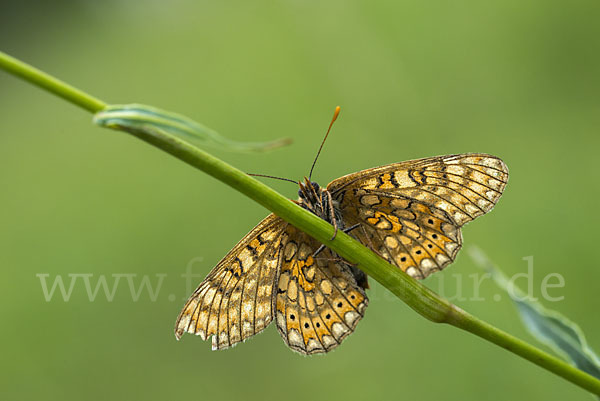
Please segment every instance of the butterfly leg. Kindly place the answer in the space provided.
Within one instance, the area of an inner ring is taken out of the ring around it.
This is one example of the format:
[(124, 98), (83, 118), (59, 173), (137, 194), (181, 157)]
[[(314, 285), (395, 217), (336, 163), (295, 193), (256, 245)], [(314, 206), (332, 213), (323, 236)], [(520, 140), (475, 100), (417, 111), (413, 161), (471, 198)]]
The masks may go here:
[(346, 233), (348, 233), (357, 228), (361, 226), (361, 224), (359, 223), (356, 224), (350, 227), (343, 230)]
[(325, 245), (321, 245), (313, 254), (313, 258), (317, 258), (316, 257), (319, 253), (325, 249)]
[(337, 235), (338, 230), (338, 226), (334, 208), (332, 196), (330, 192), (326, 191), (325, 193), (326, 193), (328, 201), (329, 217), (335, 229), (334, 233), (331, 239), (329, 240), (334, 240)]
[(386, 259), (376, 248), (373, 243), (370, 236), (368, 234), (364, 227), (359, 223), (361, 230), (364, 238), (368, 241), (368, 245), (364, 244), (375, 253), (383, 259)]
[[(358, 223), (348, 228), (346, 228), (342, 230), (344, 233), (348, 233), (353, 230), (359, 227), (360, 225), (360, 223)], [(321, 245), (313, 254), (313, 258), (317, 256), (325, 247), (325, 245)], [(330, 239), (332, 240), (336, 237), (335, 236), (334, 234), (334, 238)], [(337, 228), (336, 231), (337, 233)]]

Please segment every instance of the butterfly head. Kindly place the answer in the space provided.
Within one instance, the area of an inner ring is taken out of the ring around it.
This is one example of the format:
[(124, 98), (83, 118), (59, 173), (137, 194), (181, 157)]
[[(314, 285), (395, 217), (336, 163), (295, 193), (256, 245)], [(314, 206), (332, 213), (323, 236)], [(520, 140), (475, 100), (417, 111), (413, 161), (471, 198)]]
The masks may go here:
[(299, 197), (299, 201), (302, 206), (312, 212), (318, 215), (322, 215), (324, 211), (323, 202), (323, 190), (318, 183), (310, 181), (311, 180), (305, 176), (304, 182), (300, 181), (299, 184), (300, 188), (298, 192)]

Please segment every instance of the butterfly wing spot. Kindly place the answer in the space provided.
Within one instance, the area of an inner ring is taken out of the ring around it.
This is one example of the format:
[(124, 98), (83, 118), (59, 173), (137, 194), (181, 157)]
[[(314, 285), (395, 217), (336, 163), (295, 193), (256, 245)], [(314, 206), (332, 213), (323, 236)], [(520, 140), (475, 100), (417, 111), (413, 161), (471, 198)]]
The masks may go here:
[[(391, 208), (400, 212), (401, 211), (406, 211), (411, 205), (411, 200), (406, 198), (395, 198), (395, 197), (389, 200), (389, 204)], [(403, 216), (399, 216), (397, 217), (401, 217)]]
[(325, 334), (320, 337), (323, 345), (327, 351), (335, 347), (340, 344), (339, 343), (334, 337), (330, 335)]
[(297, 279), (293, 278), (293, 279), (289, 281), (287, 289), (287, 296), (288, 300), (293, 302), (297, 301), (298, 296), (298, 292)]
[(365, 206), (372, 206), (377, 204), (380, 203), (379, 197), (378, 196), (373, 194), (368, 194), (370, 195), (365, 195), (361, 197), (360, 198), (360, 203)]
[(408, 221), (412, 221), (416, 220), (416, 216), (415, 213), (409, 210), (403, 209), (399, 209), (395, 208), (397, 209), (393, 209), (393, 215), (397, 217), (401, 220)]
[(323, 349), (322, 345), (318, 343), (316, 339), (313, 337), (311, 337), (308, 342), (306, 346), (306, 350), (308, 354), (312, 354), (322, 350)]
[[(448, 238), (449, 239), (455, 242), (459, 242), (460, 240), (460, 231), (455, 225), (446, 223), (442, 223), (440, 227), (441, 227), (441, 230)], [(431, 235), (433, 240), (438, 240), (436, 239), (440, 238), (443, 240), (443, 236), (439, 236), (437, 235), (439, 234), (435, 233)]]
[(421, 279), (425, 278), (425, 277), (421, 271), (419, 270), (414, 266), (409, 266), (405, 271), (408, 275), (415, 279)]
[(455, 164), (459, 163), (465, 165), (481, 167), (489, 167), (489, 170), (494, 170), (501, 174), (507, 178), (507, 174), (508, 170), (504, 162), (500, 159), (496, 157), (488, 155), (480, 154), (481, 155), (473, 154), (466, 154), (460, 155), (446, 156), (448, 164)]
[(297, 251), (298, 247), (296, 243), (293, 241), (289, 241), (285, 248), (284, 255), (286, 261), (290, 261), (295, 255)]
[(339, 322), (336, 322), (332, 324), (332, 331), (334, 335), (335, 338), (339, 341), (345, 337), (348, 333), (349, 332), (349, 328), (345, 325)]
[[(420, 234), (421, 228), (420, 226), (411, 221), (404, 221), (403, 223), (406, 228), (405, 232), (411, 237), (415, 239), (416, 239), (420, 238)], [(402, 230), (402, 225), (399, 225), (400, 229), (396, 231), (392, 230), (389, 230), (393, 232), (398, 232)]]
[(320, 284), (320, 288), (323, 295), (328, 296), (332, 294), (332, 285), (330, 281), (326, 279), (323, 279)]
[(396, 249), (399, 245), (398, 240), (393, 236), (389, 235), (385, 237), (385, 245), (390, 249)]
[(332, 280), (334, 284), (338, 289), (342, 290), (346, 290), (349, 284), (347, 280), (347, 279), (340, 277), (333, 277)]
[(436, 271), (440, 270), (436, 262), (429, 258), (423, 258), (420, 263), (421, 270), (426, 276)]
[(293, 328), (290, 328), (287, 334), (288, 344), (291, 348), (292, 348), (300, 352), (305, 351), (306, 351), (302, 337), (297, 329)]

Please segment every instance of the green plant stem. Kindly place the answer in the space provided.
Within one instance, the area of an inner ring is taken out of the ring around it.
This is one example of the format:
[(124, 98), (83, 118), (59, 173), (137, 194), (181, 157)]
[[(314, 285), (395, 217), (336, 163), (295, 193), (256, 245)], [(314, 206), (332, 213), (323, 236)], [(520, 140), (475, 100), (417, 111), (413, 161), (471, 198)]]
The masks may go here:
[[(300, 207), (262, 183), (224, 162), (180, 139), (158, 130), (128, 131), (133, 135), (216, 178), (247, 196), (332, 249), (349, 262), (354, 263), (420, 314), (433, 322), (450, 324), (474, 334), (504, 348), (577, 385), (593, 393), (600, 395), (600, 380), (537, 348), (476, 318), (449, 302), (385, 261), (370, 250), (343, 232), (338, 232), (335, 239), (331, 241), (334, 230), (330, 224)], [(0, 66), (19, 77), (35, 84), (91, 112), (101, 111), (106, 104), (34, 68), (0, 52)]]
[(93, 113), (100, 111), (106, 107), (106, 103), (85, 93), (66, 83), (46, 73), (7, 54), (0, 51), (0, 68), (43, 89)]
[(526, 359), (543, 368), (589, 391), (600, 396), (600, 380), (589, 374), (580, 370), (556, 357), (552, 356), (520, 339), (513, 336), (470, 314), (455, 306), (455, 309), (446, 322), (458, 328), (462, 329), (482, 338)]

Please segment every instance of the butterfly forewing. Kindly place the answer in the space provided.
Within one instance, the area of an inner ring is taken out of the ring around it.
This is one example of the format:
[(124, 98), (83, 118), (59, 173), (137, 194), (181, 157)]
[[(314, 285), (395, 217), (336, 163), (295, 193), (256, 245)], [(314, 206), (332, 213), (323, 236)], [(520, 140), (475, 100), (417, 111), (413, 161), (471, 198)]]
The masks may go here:
[(331, 350), (341, 343), (344, 338), (352, 332), (363, 315), (368, 302), (365, 292), (356, 282), (347, 263), (327, 249), (314, 256), (321, 244), (293, 226), (288, 226), (285, 234), (286, 238), (276, 300), (276, 318), (278, 330), (288, 346), (294, 350), (304, 354), (322, 353)]
[(453, 261), (462, 243), (461, 226), (477, 217), (490, 211), (501, 196), (508, 178), (507, 166), (498, 158), (483, 154), (463, 154), (428, 158), (388, 165), (354, 173), (331, 182), (327, 188), (337, 202), (347, 226), (360, 225), (352, 234), (387, 260), (415, 278), (424, 278), (434, 272), (442, 269)]
[(186, 303), (176, 323), (175, 332), (178, 339), (186, 332), (200, 335), (204, 340), (213, 335), (213, 349), (227, 348), (260, 332), (272, 321), (275, 286), (279, 272), (281, 254), (283, 236), (282, 235), (288, 224), (273, 214), (266, 218), (241, 240), (209, 274)]

